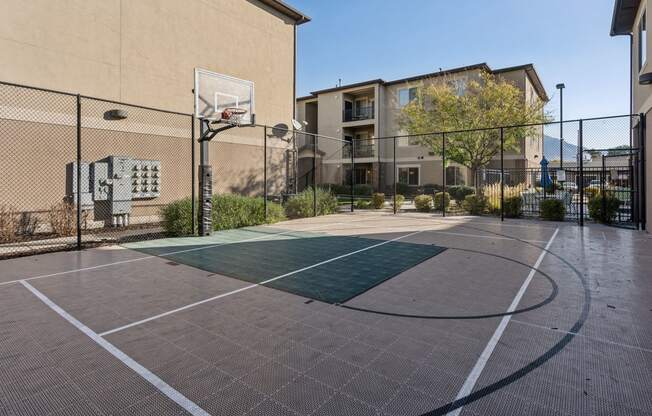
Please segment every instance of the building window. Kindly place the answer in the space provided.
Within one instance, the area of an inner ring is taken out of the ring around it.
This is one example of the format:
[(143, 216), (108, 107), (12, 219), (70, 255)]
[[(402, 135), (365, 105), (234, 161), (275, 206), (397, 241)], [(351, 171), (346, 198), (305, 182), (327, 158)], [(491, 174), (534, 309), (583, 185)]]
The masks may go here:
[(647, 41), (646, 18), (646, 11), (644, 11), (641, 17), (638, 27), (638, 36), (639, 40), (638, 45), (638, 70), (641, 71), (646, 62), (647, 54)]
[(416, 87), (412, 87), (410, 88), (405, 88), (401, 89), (398, 91), (399, 97), (399, 107), (403, 107), (407, 105), (411, 102), (415, 100), (417, 95), (417, 89)]
[(457, 96), (463, 96), (465, 93), (466, 88), (467, 84), (465, 79), (457, 79), (459, 80), (454, 80), (450, 83)]
[(404, 167), (399, 166), (397, 169), (398, 173), (398, 183), (405, 184), (411, 186), (418, 186), (420, 182), (420, 176), (419, 167), (406, 166)]
[(446, 185), (449, 186), (461, 185), (465, 185), (464, 180), (460, 167), (456, 166), (446, 166)]

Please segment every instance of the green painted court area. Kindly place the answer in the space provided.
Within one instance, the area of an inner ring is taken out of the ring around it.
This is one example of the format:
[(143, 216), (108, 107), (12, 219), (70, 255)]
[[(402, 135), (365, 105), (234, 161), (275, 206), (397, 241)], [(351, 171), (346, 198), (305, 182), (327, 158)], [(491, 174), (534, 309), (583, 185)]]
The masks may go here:
[(127, 247), (152, 255), (163, 256), (167, 259), (214, 273), (285, 291), (308, 298), (330, 303), (343, 303), (410, 268), (444, 251), (442, 247), (436, 246), (354, 237), (325, 235), (316, 233), (288, 232), (281, 234), (269, 234), (269, 230), (253, 228), (244, 230), (220, 232), (212, 237), (168, 239), (128, 244)]

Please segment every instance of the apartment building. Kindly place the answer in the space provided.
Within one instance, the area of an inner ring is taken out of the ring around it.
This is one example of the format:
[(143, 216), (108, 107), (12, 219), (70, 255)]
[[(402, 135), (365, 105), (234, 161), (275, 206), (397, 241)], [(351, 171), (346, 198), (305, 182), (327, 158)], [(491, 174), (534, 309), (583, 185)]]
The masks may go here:
[[(615, 0), (614, 9), (610, 32), (612, 36), (628, 36), (630, 40), (630, 58), (629, 62), (630, 70), (630, 114), (644, 114), (643, 120), (645, 126), (634, 126), (637, 130), (644, 129), (644, 134), (633, 134), (633, 147), (639, 149), (645, 149), (645, 153), (636, 156), (644, 162), (652, 160), (652, 135), (647, 127), (651, 124), (652, 98), (652, 36), (647, 29), (648, 16), (647, 11), (652, 11), (652, 0)], [(644, 168), (644, 173), (641, 178), (644, 192), (646, 212), (643, 220), (645, 224), (645, 218), (652, 218), (652, 170)]]
[[(468, 82), (472, 80), (480, 80), (481, 72), (487, 72), (512, 83), (523, 91), (523, 100), (530, 103), (534, 100), (548, 101), (548, 96), (535, 68), (531, 64), (494, 70), (485, 63), (389, 81), (378, 79), (316, 91), (297, 100), (297, 117), (307, 123), (306, 132), (332, 137), (350, 142), (355, 140), (355, 183), (372, 185), (381, 192), (393, 182), (393, 140), (376, 139), (404, 135), (398, 124), (398, 117), (402, 108), (414, 98), (419, 87), (444, 80), (451, 83), (462, 95)], [(404, 137), (397, 140), (396, 165), (398, 182), (413, 187), (443, 184), (443, 170), (441, 156), (418, 144), (415, 139)], [(341, 152), (339, 157), (333, 155), (338, 144), (325, 140), (320, 143), (318, 179), (321, 183), (336, 183), (349, 180), (351, 160), (350, 147)], [(520, 151), (505, 154), (506, 168), (538, 167), (542, 153), (541, 132), (529, 137), (522, 137)], [(469, 169), (452, 163), (446, 165), (446, 185), (467, 184), (471, 182)], [(306, 158), (313, 157), (308, 151)]]

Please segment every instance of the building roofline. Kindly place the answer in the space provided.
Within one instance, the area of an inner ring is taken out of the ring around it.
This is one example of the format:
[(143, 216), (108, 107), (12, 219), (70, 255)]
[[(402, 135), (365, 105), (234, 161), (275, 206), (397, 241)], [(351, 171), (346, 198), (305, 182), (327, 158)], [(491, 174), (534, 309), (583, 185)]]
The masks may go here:
[(344, 85), (336, 87), (315, 91), (310, 93), (313, 97), (320, 94), (332, 92), (369, 85), (382, 84), (386, 82), (382, 79), (375, 79), (373, 80), (365, 81), (357, 83)]
[(390, 81), (386, 82), (385, 85), (393, 85), (405, 82), (411, 82), (434, 77), (443, 76), (455, 73), (464, 72), (474, 70), (485, 70), (491, 72), (491, 68), (485, 63), (477, 64), (453, 68), (425, 74), (408, 77)]
[(314, 95), (308, 95), (306, 96), (299, 97), (295, 100), (299, 101), (303, 101), (312, 99), (316, 99), (317, 97)]
[(269, 6), (275, 10), (293, 19), (296, 25), (300, 25), (307, 22), (311, 21), (311, 18), (288, 4), (283, 1), (279, 0), (259, 0), (260, 2)]
[(463, 66), (420, 75), (412, 76), (395, 80), (385, 81), (382, 79), (377, 79), (350, 84), (340, 86), (311, 92), (310, 95), (297, 98), (297, 101), (303, 101), (316, 98), (320, 94), (338, 91), (370, 85), (380, 84), (386, 86), (394, 85), (406, 82), (410, 82), (462, 72), (477, 70), (483, 70), (493, 74), (497, 74), (502, 73), (520, 70), (524, 70), (532, 82), (540, 98), (545, 101), (549, 101), (549, 97), (533, 64), (528, 64), (492, 70), (487, 63), (480, 63), (478, 64)]
[(627, 35), (631, 34), (635, 18), (640, 5), (640, 0), (614, 0), (614, 6), (610, 34), (612, 36)]
[(543, 101), (548, 102), (550, 99), (544, 86), (533, 63), (497, 69), (492, 71), (492, 73), (497, 74), (515, 71), (520, 70), (524, 70), (531, 81), (533, 83), (538, 95)]

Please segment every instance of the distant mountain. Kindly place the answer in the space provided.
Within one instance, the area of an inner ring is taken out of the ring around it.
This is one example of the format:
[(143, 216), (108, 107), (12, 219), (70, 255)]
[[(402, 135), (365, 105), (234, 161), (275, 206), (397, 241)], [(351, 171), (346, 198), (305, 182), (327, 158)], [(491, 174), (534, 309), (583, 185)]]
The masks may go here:
[[(544, 135), (544, 154), (546, 158), (550, 161), (556, 160), (560, 160), (560, 139), (550, 136)], [(578, 150), (577, 146), (565, 141), (564, 140), (563, 149), (564, 160), (572, 160), (576, 159)]]

